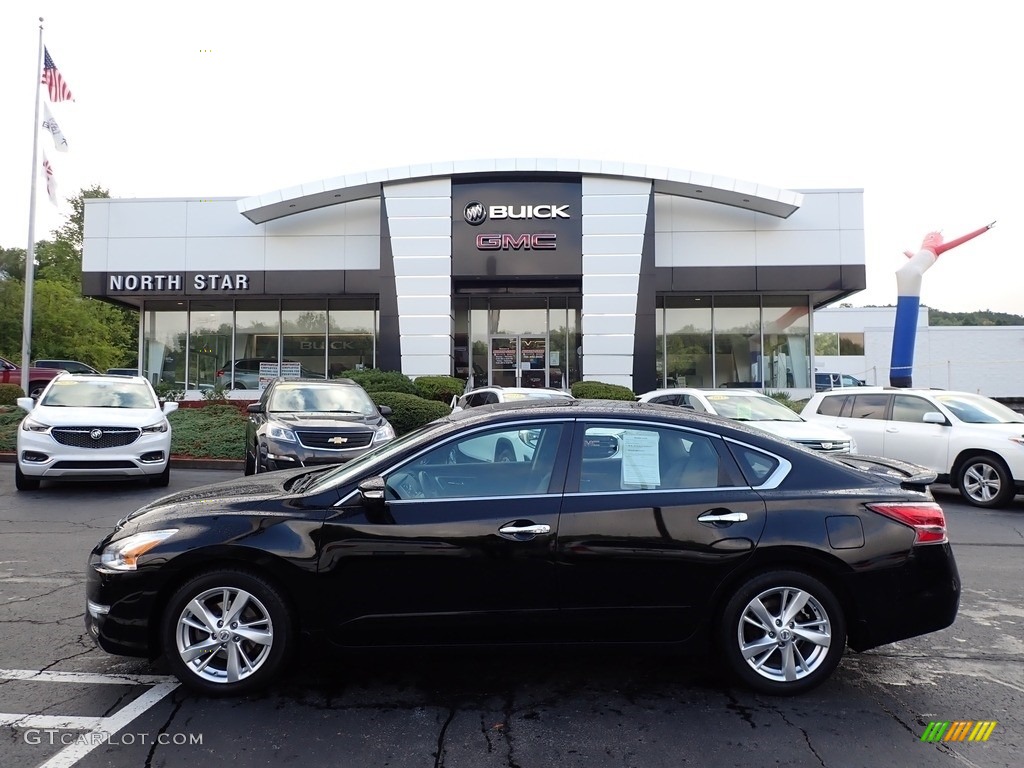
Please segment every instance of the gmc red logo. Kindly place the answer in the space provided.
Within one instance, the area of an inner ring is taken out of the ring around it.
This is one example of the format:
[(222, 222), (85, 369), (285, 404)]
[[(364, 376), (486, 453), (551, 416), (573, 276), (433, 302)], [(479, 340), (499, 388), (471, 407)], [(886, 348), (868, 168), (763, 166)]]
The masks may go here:
[(555, 250), (557, 235), (553, 233), (537, 233), (533, 234), (527, 233), (517, 235), (505, 233), (506, 234), (481, 234), (476, 236), (476, 245), (479, 250)]

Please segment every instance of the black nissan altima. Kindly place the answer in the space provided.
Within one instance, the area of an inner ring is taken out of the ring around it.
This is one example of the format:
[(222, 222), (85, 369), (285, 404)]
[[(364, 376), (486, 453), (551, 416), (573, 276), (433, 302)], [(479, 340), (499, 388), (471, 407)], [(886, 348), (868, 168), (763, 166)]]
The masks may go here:
[[(835, 670), (847, 645), (856, 652), (948, 627), (957, 615), (960, 583), (942, 512), (927, 488), (936, 476), (914, 465), (860, 456), (826, 456), (730, 421), (667, 406), (587, 400), (550, 401), (476, 408), (453, 414), (342, 465), (279, 471), (169, 495), (128, 515), (93, 549), (88, 568), (86, 625), (100, 646), (111, 653), (164, 658), (185, 685), (210, 695), (246, 693), (270, 683), (308, 640), (321, 649), (422, 645), (642, 642), (717, 651), (730, 673), (759, 692), (797, 694), (820, 684)], [(514, 462), (494, 449), (505, 442), (522, 445)]]

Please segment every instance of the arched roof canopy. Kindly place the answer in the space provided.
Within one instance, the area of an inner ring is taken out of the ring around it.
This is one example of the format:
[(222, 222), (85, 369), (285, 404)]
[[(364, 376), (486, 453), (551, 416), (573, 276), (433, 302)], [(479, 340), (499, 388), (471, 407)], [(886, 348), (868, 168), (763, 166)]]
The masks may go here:
[(500, 159), (455, 161), (396, 167), (325, 179), (238, 200), (238, 211), (256, 225), (298, 213), (357, 200), (381, 196), (383, 184), (454, 176), (506, 174), (581, 175), (652, 180), (654, 192), (702, 200), (749, 210), (786, 219), (802, 205), (802, 195), (796, 192), (710, 174), (648, 165), (606, 161), (571, 159), (510, 158)]

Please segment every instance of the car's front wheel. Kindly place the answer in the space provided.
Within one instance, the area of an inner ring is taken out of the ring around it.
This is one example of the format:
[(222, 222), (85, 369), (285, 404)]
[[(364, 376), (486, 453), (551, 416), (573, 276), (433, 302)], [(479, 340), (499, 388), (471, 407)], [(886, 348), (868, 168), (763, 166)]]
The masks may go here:
[(719, 637), (730, 672), (755, 691), (776, 695), (791, 695), (805, 692), (823, 683), (837, 667), (845, 647), (845, 619), (839, 602), (830, 589), (820, 581), (804, 573), (793, 571), (773, 571), (752, 578), (738, 588), (725, 607)]
[(37, 490), (40, 485), (40, 478), (26, 475), (21, 471), (20, 467), (16, 462), (15, 467), (15, 483), (16, 489), (20, 491), (31, 490)]
[(244, 469), (244, 475), (248, 476), (256, 473), (256, 456), (257, 448), (253, 447), (251, 454), (247, 447), (245, 454)]
[(169, 460), (164, 469), (161, 473), (150, 478), (150, 484), (154, 487), (166, 487), (169, 485), (170, 475), (170, 462)]
[(241, 570), (218, 570), (197, 576), (180, 587), (169, 602), (163, 615), (162, 630), (163, 652), (172, 671), (186, 686), (201, 693), (214, 696), (236, 695), (250, 692), (268, 685), (287, 663), (293, 640), (293, 624), (291, 612), (283, 595), (275, 586), (260, 576)]
[(996, 457), (982, 454), (969, 457), (962, 466), (958, 476), (958, 489), (967, 502), (978, 507), (989, 508), (1005, 506), (1012, 498), (1015, 492), (1013, 480), (1004, 463)]

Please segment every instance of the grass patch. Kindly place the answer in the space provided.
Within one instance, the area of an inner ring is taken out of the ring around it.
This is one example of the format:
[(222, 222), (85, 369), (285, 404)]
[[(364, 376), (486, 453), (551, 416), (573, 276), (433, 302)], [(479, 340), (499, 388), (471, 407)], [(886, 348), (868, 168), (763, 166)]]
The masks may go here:
[(180, 408), (168, 417), (172, 427), (171, 453), (175, 456), (198, 458), (243, 459), (247, 418), (236, 407), (228, 405), (211, 405), (200, 408)]

